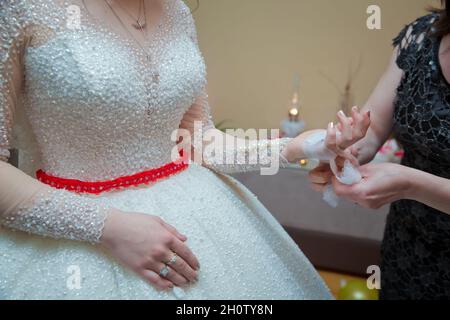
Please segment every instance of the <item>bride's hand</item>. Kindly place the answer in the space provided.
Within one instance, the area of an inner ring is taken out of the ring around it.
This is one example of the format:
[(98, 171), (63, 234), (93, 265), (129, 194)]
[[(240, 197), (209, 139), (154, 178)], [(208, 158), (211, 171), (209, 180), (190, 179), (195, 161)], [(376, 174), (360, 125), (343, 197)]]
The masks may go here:
[[(358, 165), (357, 157), (358, 153), (355, 143), (364, 138), (370, 126), (370, 112), (361, 115), (356, 106), (352, 110), (352, 118), (347, 118), (343, 112), (338, 112), (339, 123), (337, 127), (330, 125), (328, 129), (326, 143), (327, 147), (338, 155), (335, 161), (339, 170), (343, 167), (346, 160), (350, 160), (354, 165)], [(309, 172), (309, 179), (314, 190), (322, 192), (332, 180), (333, 175), (329, 163), (321, 163), (321, 164)], [(337, 131), (341, 132), (341, 135), (337, 135)]]
[(352, 113), (351, 117), (347, 117), (343, 111), (339, 111), (337, 115), (339, 122), (337, 126), (332, 123), (329, 124), (327, 131), (327, 135), (325, 144), (327, 148), (339, 156), (352, 161), (355, 163), (356, 159), (349, 148), (365, 137), (370, 126), (370, 111), (363, 113), (362, 114), (356, 106), (352, 108)]
[[(165, 222), (160, 217), (136, 213), (126, 213), (113, 209), (108, 215), (101, 240), (101, 245), (120, 262), (135, 272), (159, 290), (166, 290), (176, 286), (185, 286), (197, 280), (199, 265), (198, 260), (187, 246), (185, 242), (187, 238)], [(160, 276), (160, 272), (166, 265), (170, 264), (168, 275), (164, 277)], [(176, 263), (169, 263), (176, 253)]]
[(282, 155), (291, 163), (309, 156), (306, 151), (306, 147), (311, 137), (317, 136), (322, 138), (326, 136), (325, 143), (314, 143), (314, 154), (318, 160), (329, 161), (333, 156), (338, 156), (351, 161), (356, 166), (358, 161), (350, 151), (349, 147), (364, 138), (370, 126), (370, 112), (361, 113), (356, 106), (352, 110), (352, 115), (348, 118), (341, 110), (338, 114), (338, 124), (330, 123), (327, 130), (314, 130), (306, 132), (293, 139), (287, 146)]

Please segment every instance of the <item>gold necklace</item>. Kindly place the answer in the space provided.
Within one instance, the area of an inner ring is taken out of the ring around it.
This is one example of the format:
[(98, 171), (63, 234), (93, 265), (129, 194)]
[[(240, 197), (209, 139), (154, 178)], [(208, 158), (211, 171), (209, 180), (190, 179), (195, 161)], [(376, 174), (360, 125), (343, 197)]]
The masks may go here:
[[(146, 57), (147, 63), (152, 63), (152, 59), (150, 54), (145, 47), (144, 47), (127, 27), (121, 18), (117, 13), (109, 2), (109, 0), (104, 0), (116, 18), (125, 30), (131, 37), (136, 43), (145, 55)], [(158, 105), (159, 99), (158, 90), (151, 88), (151, 97), (147, 98), (147, 103), (146, 112), (149, 117), (153, 116), (155, 108), (155, 104)], [(158, 71), (149, 71), (145, 73), (150, 76), (151, 87), (158, 86), (160, 81), (160, 76)]]
[(145, 54), (147, 58), (148, 62), (150, 59), (150, 55), (148, 52), (140, 42), (129, 29), (125, 24), (121, 18), (114, 9), (108, 0), (105, 0), (106, 4), (107, 4), (114, 15), (121, 25), (122, 27), (129, 35), (134, 41), (141, 49)]
[[(139, 7), (138, 16), (136, 19), (131, 13), (118, 2), (117, 3), (123, 12), (124, 11), (130, 18), (130, 19), (135, 21), (137, 21), (131, 25), (136, 29), (141, 31), (142, 33), (147, 27), (147, 15), (146, 11), (145, 0), (141, 0), (139, 4)], [(113, 11), (115, 11), (112, 7), (110, 1), (107, 1), (108, 5), (110, 6)], [(142, 16), (142, 11), (143, 13), (143, 17)], [(143, 18), (142, 22), (141, 18)]]

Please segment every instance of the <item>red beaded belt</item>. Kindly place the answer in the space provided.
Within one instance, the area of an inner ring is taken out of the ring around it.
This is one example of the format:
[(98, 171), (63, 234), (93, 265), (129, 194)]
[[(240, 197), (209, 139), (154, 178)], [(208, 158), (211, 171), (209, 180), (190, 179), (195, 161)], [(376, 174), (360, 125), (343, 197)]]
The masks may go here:
[(57, 189), (64, 189), (70, 191), (79, 193), (100, 194), (108, 191), (148, 184), (153, 183), (176, 174), (188, 168), (189, 165), (183, 158), (177, 161), (169, 163), (161, 167), (153, 169), (127, 176), (120, 177), (113, 180), (106, 181), (88, 182), (72, 179), (67, 179), (49, 175), (42, 170), (36, 171), (36, 176), (39, 181)]

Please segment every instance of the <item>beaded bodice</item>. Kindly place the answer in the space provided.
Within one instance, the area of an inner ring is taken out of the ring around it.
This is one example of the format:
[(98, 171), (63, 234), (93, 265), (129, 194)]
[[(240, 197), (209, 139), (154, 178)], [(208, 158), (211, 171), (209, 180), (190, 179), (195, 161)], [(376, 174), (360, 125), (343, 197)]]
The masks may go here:
[[(181, 0), (165, 0), (164, 5), (164, 14), (157, 28), (153, 30), (143, 49), (93, 18), (79, 0), (8, 0), (1, 7), (0, 18), (3, 25), (0, 30), (3, 47), (0, 57), (4, 66), (11, 65), (4, 62), (16, 55), (22, 55), (24, 88), (21, 92), (21, 104), (11, 105), (3, 93), (0, 114), (0, 119), (5, 124), (0, 139), (0, 149), (11, 146), (14, 108), (23, 108), (38, 146), (43, 168), (47, 173), (62, 177), (91, 181), (96, 180), (106, 180), (160, 166), (171, 161), (171, 152), (175, 145), (173, 133), (179, 126), (184, 115), (205, 86), (205, 65), (196, 43), (194, 25), (189, 10)], [(12, 77), (14, 70), (5, 66), (1, 71), (3, 91), (13, 95)]]

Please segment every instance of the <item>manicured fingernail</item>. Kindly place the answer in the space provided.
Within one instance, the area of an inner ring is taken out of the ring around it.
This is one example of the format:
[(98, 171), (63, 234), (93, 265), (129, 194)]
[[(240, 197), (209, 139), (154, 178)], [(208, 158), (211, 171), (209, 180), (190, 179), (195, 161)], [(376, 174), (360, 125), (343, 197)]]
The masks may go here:
[(334, 123), (332, 122), (329, 123), (329, 128), (332, 129), (334, 128)]
[(354, 112), (358, 112), (359, 110), (360, 109), (356, 106), (355, 105), (352, 109)]
[(344, 117), (345, 117), (345, 113), (341, 110), (339, 111), (339, 115), (343, 116)]

